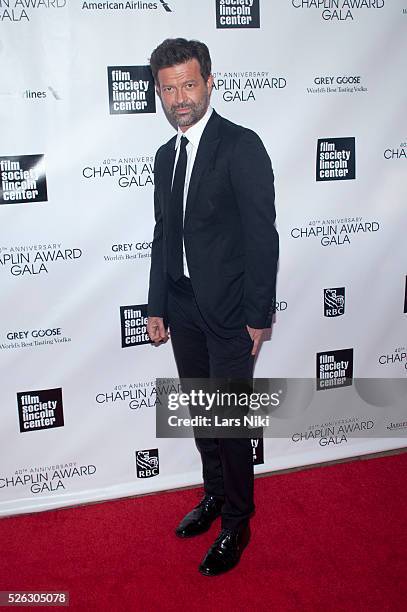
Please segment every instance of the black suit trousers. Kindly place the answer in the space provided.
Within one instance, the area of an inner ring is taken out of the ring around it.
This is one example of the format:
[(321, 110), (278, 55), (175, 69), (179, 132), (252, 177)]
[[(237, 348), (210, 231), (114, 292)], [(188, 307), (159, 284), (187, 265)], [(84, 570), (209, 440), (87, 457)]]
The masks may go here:
[[(207, 325), (200, 311), (195, 298), (190, 280), (184, 276), (176, 284), (169, 279), (168, 296), (168, 320), (172, 344), (178, 371), (180, 378), (228, 378), (249, 379), (253, 377), (254, 358), (251, 354), (253, 343), (246, 328), (232, 338), (223, 338), (214, 333)], [(196, 437), (195, 441), (201, 456), (205, 494), (225, 499), (222, 511), (222, 527), (232, 529), (237, 527), (248, 520), (254, 509), (253, 494), (253, 453), (250, 438), (204, 438)]]

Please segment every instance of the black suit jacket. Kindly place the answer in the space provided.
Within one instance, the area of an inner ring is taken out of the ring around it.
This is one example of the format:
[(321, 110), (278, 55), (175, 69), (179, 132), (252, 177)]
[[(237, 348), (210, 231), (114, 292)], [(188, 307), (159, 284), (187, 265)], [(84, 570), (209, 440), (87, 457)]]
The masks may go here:
[[(209, 327), (221, 337), (232, 337), (246, 325), (256, 328), (270, 327), (275, 308), (275, 287), (279, 245), (275, 227), (274, 178), (270, 159), (259, 137), (252, 131), (226, 120), (213, 111), (201, 137), (189, 185), (184, 223), (184, 238), (189, 274), (199, 308)], [(166, 318), (167, 288), (167, 243), (168, 211), (175, 154), (175, 136), (157, 151), (155, 162), (155, 190), (154, 194), (155, 224), (152, 251), (148, 305), (148, 315)]]

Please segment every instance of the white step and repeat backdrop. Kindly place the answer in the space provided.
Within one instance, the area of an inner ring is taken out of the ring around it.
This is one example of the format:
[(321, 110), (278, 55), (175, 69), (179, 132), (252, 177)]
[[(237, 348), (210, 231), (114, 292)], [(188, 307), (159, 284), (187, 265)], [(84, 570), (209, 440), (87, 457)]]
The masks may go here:
[[(261, 472), (405, 446), (407, 435), (406, 396), (399, 382), (406, 378), (407, 173), (406, 0), (191, 0), (99, 2), (76, 0), (1, 0), (0, 5), (0, 120), (0, 361), (0, 516), (200, 483), (200, 465), (193, 441), (155, 438), (156, 376), (177, 376), (170, 344), (152, 348), (144, 331), (153, 220), (153, 160), (156, 149), (173, 134), (155, 96), (147, 61), (153, 48), (165, 38), (179, 36), (204, 40), (211, 50), (215, 80), (212, 104), (219, 113), (260, 133), (272, 159), (276, 177), (278, 228), (281, 240), (277, 314), (271, 337), (264, 344), (256, 367), (256, 377), (315, 378), (329, 363), (335, 384), (318, 393), (324, 400), (318, 413), (308, 408), (311, 399), (300, 394), (289, 412), (274, 415), (275, 421), (292, 418), (291, 435), (266, 439), (254, 444), (255, 470)], [(360, 405), (334, 400), (342, 382), (353, 378), (399, 379), (376, 394), (359, 384)], [(370, 436), (354, 438), (348, 433), (369, 430)]]

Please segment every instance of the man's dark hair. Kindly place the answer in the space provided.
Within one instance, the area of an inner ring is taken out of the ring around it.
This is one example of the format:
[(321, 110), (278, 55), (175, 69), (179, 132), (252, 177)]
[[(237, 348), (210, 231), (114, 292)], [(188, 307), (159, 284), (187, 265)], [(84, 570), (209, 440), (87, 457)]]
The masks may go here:
[(158, 83), (157, 75), (160, 69), (165, 68), (184, 63), (193, 59), (197, 60), (200, 66), (200, 71), (205, 83), (208, 79), (211, 72), (211, 60), (208, 48), (204, 43), (196, 40), (187, 40), (183, 38), (177, 38), (173, 39), (166, 39), (151, 53), (150, 64), (155, 82)]

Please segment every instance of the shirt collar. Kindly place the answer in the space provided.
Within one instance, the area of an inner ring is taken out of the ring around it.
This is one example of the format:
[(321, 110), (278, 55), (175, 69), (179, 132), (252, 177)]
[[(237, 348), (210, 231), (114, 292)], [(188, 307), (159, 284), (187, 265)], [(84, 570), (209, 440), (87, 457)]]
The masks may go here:
[(199, 144), (202, 134), (213, 111), (212, 107), (208, 105), (208, 108), (204, 116), (195, 124), (186, 130), (186, 132), (182, 132), (178, 126), (178, 130), (175, 145), (175, 149), (178, 149), (179, 144), (182, 136), (185, 135), (195, 148), (197, 148)]

